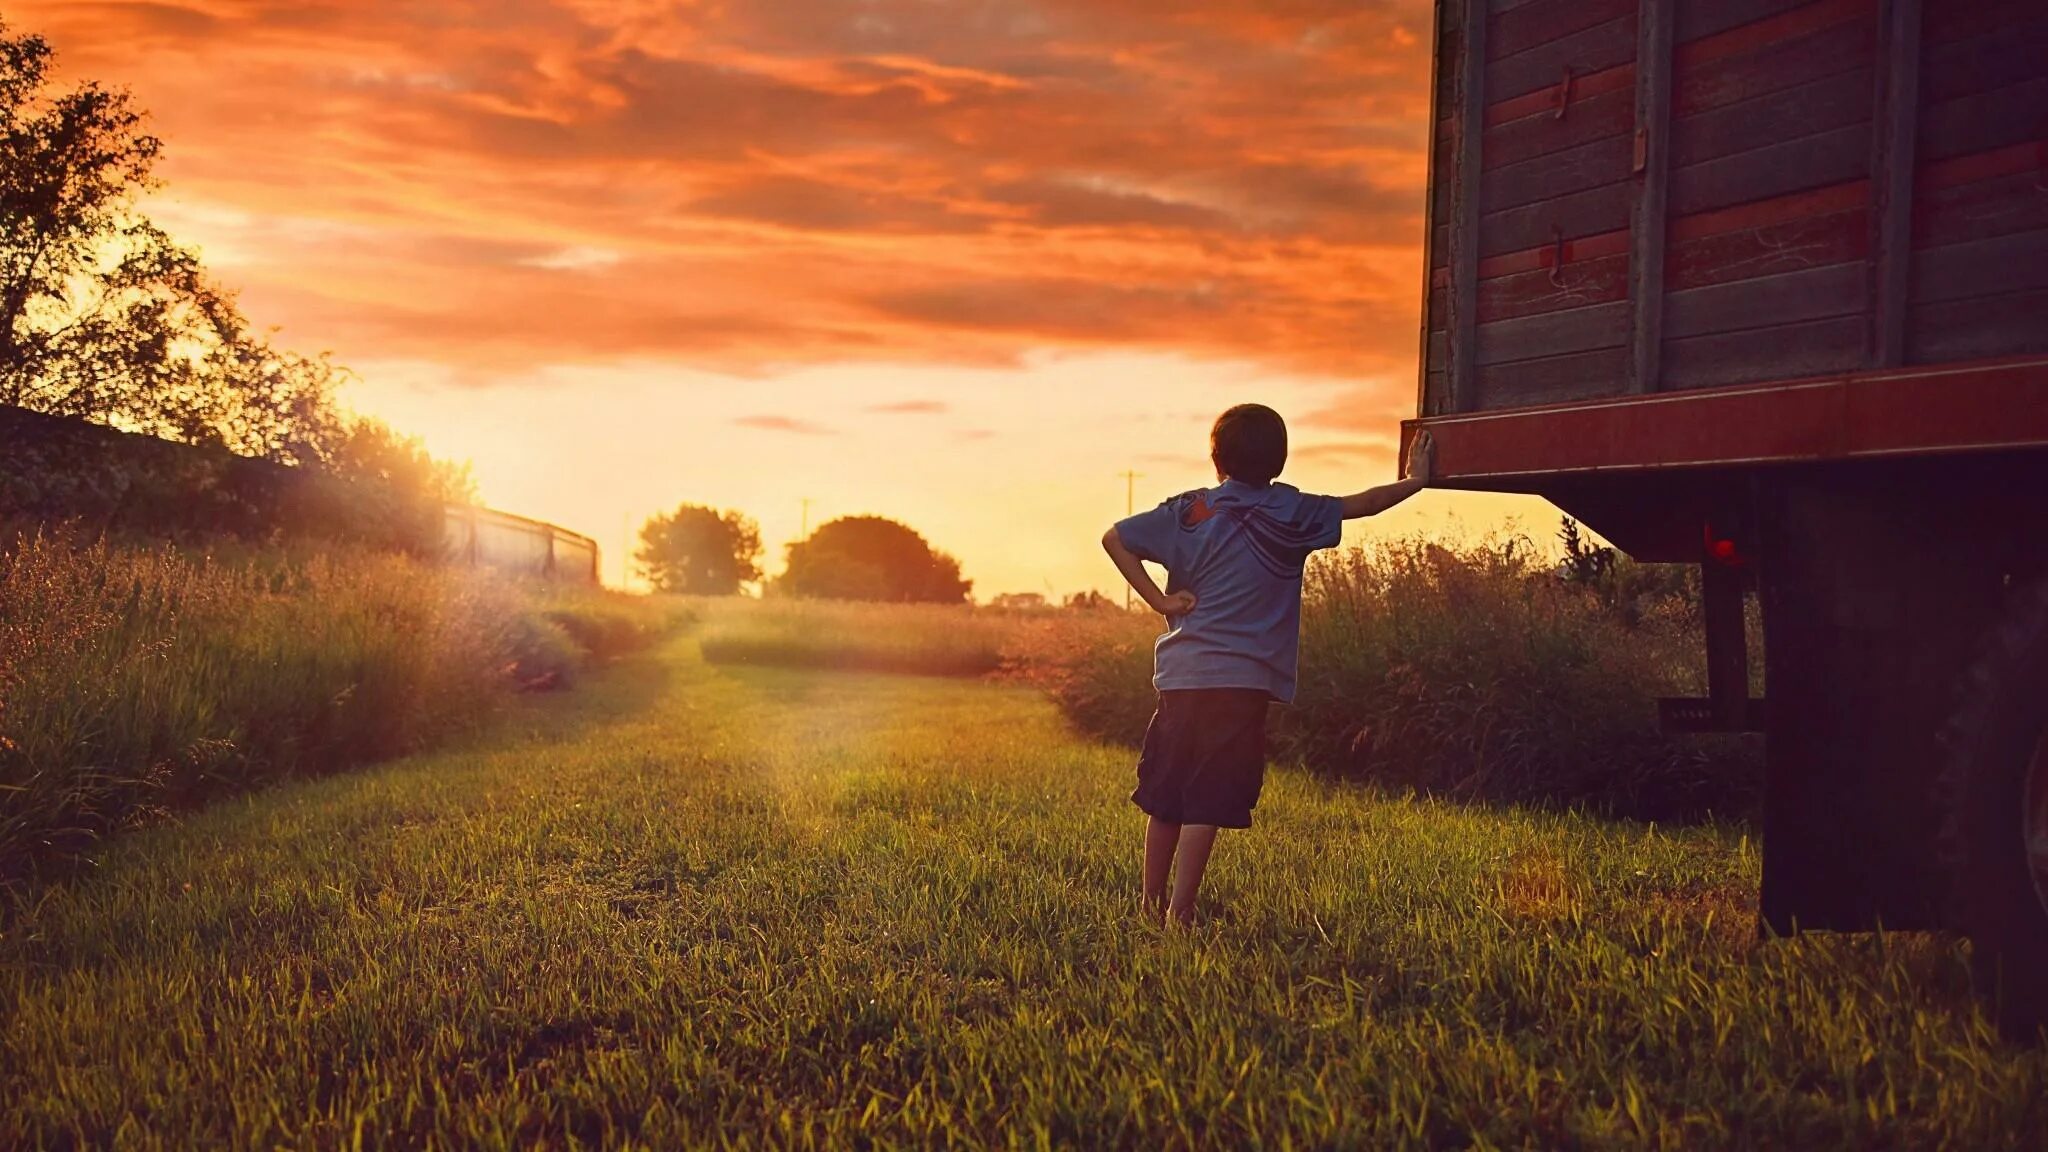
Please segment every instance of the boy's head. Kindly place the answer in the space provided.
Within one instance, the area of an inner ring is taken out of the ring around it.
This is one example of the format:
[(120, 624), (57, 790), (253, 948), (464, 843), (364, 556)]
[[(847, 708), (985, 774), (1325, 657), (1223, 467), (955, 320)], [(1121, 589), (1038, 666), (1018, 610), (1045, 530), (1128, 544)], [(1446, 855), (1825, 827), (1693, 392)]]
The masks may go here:
[(1284, 421), (1272, 408), (1257, 404), (1241, 404), (1226, 410), (1214, 423), (1211, 433), (1211, 457), (1219, 476), (1255, 486), (1267, 485), (1282, 471), (1287, 457), (1287, 436)]

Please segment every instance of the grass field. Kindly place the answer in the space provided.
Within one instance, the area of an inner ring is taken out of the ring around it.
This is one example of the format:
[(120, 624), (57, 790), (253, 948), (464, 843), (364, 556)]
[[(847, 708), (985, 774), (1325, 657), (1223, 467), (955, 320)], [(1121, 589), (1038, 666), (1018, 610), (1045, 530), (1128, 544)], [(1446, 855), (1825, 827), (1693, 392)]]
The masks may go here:
[(522, 701), (516, 723), (467, 747), (261, 792), (108, 843), (90, 871), (49, 889), (0, 935), (0, 1146), (214, 1147), (760, 1145), (795, 1147), (2020, 1147), (2048, 1131), (2048, 1055), (2000, 1045), (1971, 1005), (1959, 948), (1936, 939), (1868, 936), (1757, 943), (1752, 930), (1755, 848), (1732, 828), (1681, 831), (1387, 799), (1278, 772), (1251, 832), (1225, 838), (1212, 873), (1209, 923), (1189, 934), (1161, 934), (1133, 916), (1137, 819), (1125, 802), (1129, 753), (1076, 741), (1039, 693), (984, 681), (708, 665), (685, 637), (589, 679), (580, 693)]

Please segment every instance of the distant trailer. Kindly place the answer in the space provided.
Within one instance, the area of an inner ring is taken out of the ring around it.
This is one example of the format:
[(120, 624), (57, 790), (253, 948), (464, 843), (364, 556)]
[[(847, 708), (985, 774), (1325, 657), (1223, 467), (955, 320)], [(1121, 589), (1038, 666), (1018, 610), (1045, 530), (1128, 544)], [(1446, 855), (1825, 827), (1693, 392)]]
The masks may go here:
[(595, 540), (548, 523), (476, 506), (449, 504), (445, 511), (447, 557), (456, 563), (520, 575), (570, 583), (599, 584), (600, 552)]
[[(2026, 1031), (2048, 1020), (2048, 5), (2039, 0), (1439, 0), (1418, 418), (1404, 425), (1404, 445), (1428, 428), (1446, 486), (1543, 494), (1638, 558), (1704, 565), (1709, 697), (1664, 702), (1668, 725), (1767, 734), (1762, 917), (1771, 930), (1955, 927), (1973, 937), (1979, 973), (2006, 1023)], [(1749, 697), (1741, 600), (1757, 588), (1765, 624), (1767, 693)]]

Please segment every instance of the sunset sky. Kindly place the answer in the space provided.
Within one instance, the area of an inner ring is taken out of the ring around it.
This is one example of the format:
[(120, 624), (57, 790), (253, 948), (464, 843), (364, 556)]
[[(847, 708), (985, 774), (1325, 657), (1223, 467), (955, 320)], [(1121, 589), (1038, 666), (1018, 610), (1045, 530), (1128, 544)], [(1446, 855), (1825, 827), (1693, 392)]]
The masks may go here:
[[(1222, 406), (1257, 399), (1289, 416), (1296, 451), (1285, 478), (1308, 489), (1348, 490), (1391, 479), (1398, 419), (1412, 413), (1428, 107), (1429, 4), (1418, 0), (728, 0), (151, 0), (6, 0), (0, 13), (14, 30), (44, 33), (59, 53), (60, 82), (91, 78), (131, 88), (167, 149), (147, 212), (191, 245), (285, 347), (331, 352), (362, 379), (344, 399), (474, 468), (486, 503), (597, 536), (614, 580), (624, 531), (682, 500), (740, 509), (759, 520), (773, 572), (809, 498), (811, 522), (866, 511), (902, 519), (960, 558), (979, 595), (1117, 586), (1094, 540), (1125, 505), (1124, 470), (1136, 469), (1139, 505), (1209, 481), (1205, 428)], [(1490, 525), (1519, 510), (1535, 535), (1550, 531), (1543, 505), (1427, 493), (1371, 531)]]

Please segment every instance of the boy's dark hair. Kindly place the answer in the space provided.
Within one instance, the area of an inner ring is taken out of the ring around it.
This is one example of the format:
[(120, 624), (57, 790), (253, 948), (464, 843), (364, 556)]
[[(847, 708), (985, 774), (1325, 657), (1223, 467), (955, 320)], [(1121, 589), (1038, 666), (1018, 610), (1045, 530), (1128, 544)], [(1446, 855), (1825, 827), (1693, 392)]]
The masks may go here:
[(1215, 421), (1211, 433), (1211, 459), (1220, 473), (1228, 478), (1252, 485), (1267, 485), (1282, 471), (1287, 457), (1287, 434), (1284, 422), (1278, 413), (1267, 406), (1256, 404), (1240, 404), (1227, 410)]

